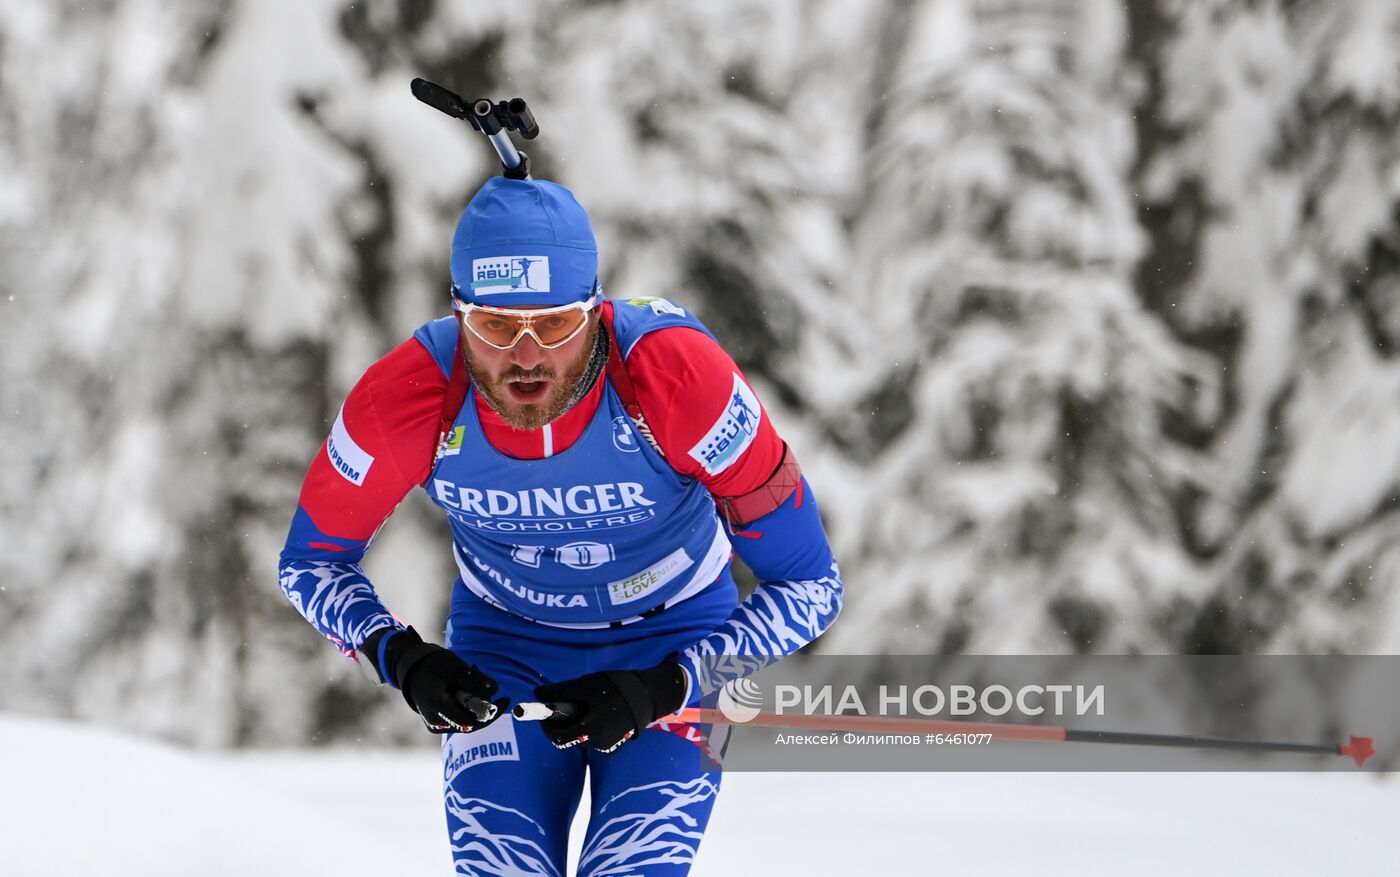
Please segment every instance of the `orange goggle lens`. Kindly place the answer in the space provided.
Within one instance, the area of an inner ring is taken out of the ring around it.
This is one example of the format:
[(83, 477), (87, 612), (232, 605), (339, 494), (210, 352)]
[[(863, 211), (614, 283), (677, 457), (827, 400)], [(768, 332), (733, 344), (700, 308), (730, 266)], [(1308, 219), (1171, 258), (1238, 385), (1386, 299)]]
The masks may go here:
[(575, 307), (570, 309), (534, 314), (522, 314), (518, 312), (499, 312), (484, 308), (470, 308), (465, 317), (466, 324), (479, 338), (496, 347), (506, 349), (514, 346), (522, 335), (528, 331), (542, 347), (551, 348), (563, 344), (575, 335), (586, 323), (588, 310), (584, 307)]

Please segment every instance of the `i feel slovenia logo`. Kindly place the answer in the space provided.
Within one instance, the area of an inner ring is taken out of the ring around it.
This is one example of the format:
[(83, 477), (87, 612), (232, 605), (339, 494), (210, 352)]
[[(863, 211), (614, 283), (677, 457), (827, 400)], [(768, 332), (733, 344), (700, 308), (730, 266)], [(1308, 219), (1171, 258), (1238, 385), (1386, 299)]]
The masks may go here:
[(752, 721), (761, 711), (762, 703), (762, 691), (758, 684), (751, 679), (746, 678), (727, 682), (720, 691), (717, 702), (718, 709), (731, 723), (741, 724)]

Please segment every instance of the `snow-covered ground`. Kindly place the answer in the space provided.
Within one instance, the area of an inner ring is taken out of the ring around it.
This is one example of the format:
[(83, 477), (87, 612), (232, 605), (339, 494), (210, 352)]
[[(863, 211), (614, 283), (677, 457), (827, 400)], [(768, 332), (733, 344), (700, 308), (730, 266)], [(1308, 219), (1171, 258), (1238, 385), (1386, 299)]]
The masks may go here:
[[(704, 875), (980, 874), (1394, 874), (1397, 847), (1390, 832), (1400, 811), (1400, 785), (1390, 778), (1364, 774), (774, 774), (730, 773), (694, 873)], [(330, 874), (445, 875), (451, 873), (439, 814), (437, 761), (434, 752), (339, 751), (210, 755), (192, 753), (96, 727), (0, 714), (0, 872), (9, 877), (92, 875), (199, 877)]]

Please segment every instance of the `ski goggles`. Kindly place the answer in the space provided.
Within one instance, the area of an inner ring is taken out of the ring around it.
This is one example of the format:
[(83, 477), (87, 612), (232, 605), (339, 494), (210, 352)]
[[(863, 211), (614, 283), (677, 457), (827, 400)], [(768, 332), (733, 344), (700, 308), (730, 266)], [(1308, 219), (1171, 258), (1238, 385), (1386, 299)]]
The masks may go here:
[(536, 309), (523, 309), (496, 307), (459, 303), (457, 309), (462, 315), (462, 323), (480, 340), (496, 349), (505, 350), (513, 348), (525, 334), (529, 334), (540, 347), (547, 349), (557, 348), (576, 337), (588, 323), (588, 314), (598, 303), (600, 295), (596, 294), (586, 300), (555, 307)]

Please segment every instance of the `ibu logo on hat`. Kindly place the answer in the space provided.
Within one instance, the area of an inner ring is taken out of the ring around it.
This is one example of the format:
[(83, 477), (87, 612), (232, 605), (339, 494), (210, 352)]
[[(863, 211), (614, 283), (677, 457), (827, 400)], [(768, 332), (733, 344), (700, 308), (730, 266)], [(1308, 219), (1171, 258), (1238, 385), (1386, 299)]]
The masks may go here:
[(545, 256), (506, 256), (472, 259), (470, 287), (474, 296), (484, 296), (530, 292), (551, 293), (549, 257)]

